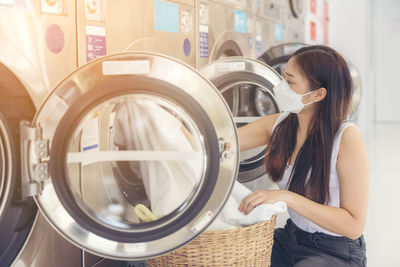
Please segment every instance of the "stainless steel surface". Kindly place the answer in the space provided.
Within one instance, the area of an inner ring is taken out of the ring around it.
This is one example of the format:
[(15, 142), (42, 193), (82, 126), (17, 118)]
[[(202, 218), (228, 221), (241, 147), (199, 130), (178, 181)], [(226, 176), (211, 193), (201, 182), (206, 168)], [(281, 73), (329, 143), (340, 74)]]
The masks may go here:
[[(267, 115), (279, 112), (279, 110), (274, 96), (273, 89), (282, 78), (275, 70), (259, 61), (252, 59), (240, 57), (231, 57), (229, 58), (221, 59), (213, 62), (205, 66), (201, 71), (219, 90), (230, 108), (235, 121), (238, 127)], [(260, 177), (265, 174), (264, 162), (265, 146), (249, 150), (240, 152), (240, 166), (237, 180), (244, 183)]]
[[(74, 102), (78, 101), (83, 94), (91, 92), (96, 85), (113, 78), (102, 74), (102, 63), (109, 61), (119, 61), (123, 60), (134, 61), (139, 59), (150, 62), (149, 72), (136, 76), (144, 76), (150, 79), (161, 80), (174, 85), (188, 94), (206, 111), (215, 129), (218, 138), (221, 138), (230, 145), (231, 157), (221, 162), (217, 181), (215, 187), (208, 201), (199, 213), (184, 227), (171, 234), (157, 240), (140, 243), (130, 242), (120, 242), (108, 239), (90, 232), (75, 221), (62, 205), (55, 191), (52, 180), (58, 177), (52, 177), (43, 184), (43, 193), (35, 198), (39, 207), (50, 223), (66, 238), (75, 244), (94, 254), (117, 259), (137, 259), (153, 257), (176, 248), (190, 240), (206, 228), (222, 207), (229, 194), (236, 175), (238, 163), (238, 156), (237, 137), (233, 121), (228, 108), (218, 92), (210, 82), (190, 68), (171, 58), (159, 55), (139, 53), (131, 54), (122, 54), (104, 58), (77, 70), (55, 89), (38, 112), (33, 121), (33, 125), (41, 125), (43, 129), (43, 138), (51, 141), (58, 126), (60, 120)], [(34, 153), (34, 145), (31, 143), (29, 157), (31, 166), (38, 163)], [(118, 79), (115, 79), (114, 87), (118, 91)], [(70, 88), (69, 92), (61, 91)], [(124, 230), (130, 232), (130, 228)]]
[[(75, 1), (56, 0), (52, 1), (43, 0), (33, 1), (25, 1), (1, 1), (0, 6), (0, 75), (2, 82), (0, 86), (0, 93), (4, 102), (11, 107), (6, 110), (14, 120), (32, 118), (35, 111), (31, 108), (32, 104), (38, 107), (54, 85), (77, 66), (76, 60)], [(80, 260), (80, 256), (70, 252), (71, 246), (75, 251), (80, 251), (58, 235), (45, 223), (38, 223), (31, 228), (34, 218), (35, 206), (31, 204), (32, 199), (22, 200), (20, 194), (20, 188), (14, 188), (12, 192), (8, 191), (8, 181), (3, 179), (4, 185), (2, 193), (13, 193), (13, 201), (7, 204), (11, 210), (19, 206), (31, 207), (7, 216), (7, 218), (1, 217), (1, 230), (11, 234), (15, 230), (15, 237), (11, 239), (7, 249), (14, 250), (6, 253), (20, 255), (15, 260), (15, 266), (71, 266), (68, 262), (75, 263), (76, 256)], [(15, 164), (19, 165), (19, 158), (16, 154), (13, 162), (9, 158), (3, 167), (14, 176), (19, 175), (19, 168), (9, 167)], [(13, 139), (18, 140), (17, 132), (12, 127), (12, 133)], [(22, 239), (25, 232), (30, 235), (27, 240)], [(26, 245), (20, 250), (20, 245), (12, 245), (19, 243)], [(5, 196), (2, 194), (2, 205)], [(18, 228), (11, 228), (15, 224)], [(19, 150), (18, 145), (14, 149)], [(18, 181), (12, 181), (17, 185)], [(23, 200), (27, 204), (21, 204)], [(6, 237), (2, 235), (2, 241)], [(3, 109), (1, 114), (5, 114)]]
[[(76, 66), (75, 49), (76, 36), (75, 35), (75, 7), (74, 2), (58, 0), (57, 2), (61, 2), (65, 4), (65, 14), (57, 16), (49, 13), (43, 13), (41, 10), (41, 1), (25, 1), (31, 2), (31, 6), (27, 3), (26, 9), (0, 6), (0, 64), (4, 65), (14, 73), (24, 85), (34, 104), (38, 106), (52, 87), (68, 73), (72, 71)], [(54, 45), (61, 50), (57, 53), (51, 52), (46, 41), (46, 34), (50, 35), (55, 31), (57, 36), (49, 37), (49, 43)]]
[[(86, 40), (87, 40), (86, 26), (89, 25), (104, 28), (105, 34), (107, 55), (122, 52), (137, 51), (154, 52), (172, 56), (194, 67), (196, 63), (195, 16), (195, 0), (187, 0), (165, 1), (167, 3), (178, 5), (179, 18), (174, 18), (171, 13), (163, 16), (171, 16), (169, 20), (179, 19), (179, 32), (172, 32), (156, 30), (154, 24), (155, 19), (154, 0), (108, 0), (96, 1), (100, 3), (95, 6), (96, 10), (92, 10), (93, 13), (97, 12), (101, 14), (98, 20), (92, 17), (87, 16), (86, 0), (77, 0), (77, 8), (78, 62), (80, 66), (87, 62)], [(190, 54), (185, 54), (185, 45), (190, 49)]]
[[(196, 0), (200, 10), (202, 10), (197, 21), (197, 36), (200, 37), (200, 27), (208, 27), (208, 57), (204, 56), (201, 56), (199, 49), (197, 51), (196, 68), (200, 69), (208, 63), (220, 58), (232, 56), (236, 56), (255, 57), (255, 49), (253, 33), (254, 33), (254, 21), (252, 7), (254, 1), (232, 0), (219, 1), (203, 0)], [(234, 12), (240, 12), (246, 15), (246, 32), (241, 32), (235, 31), (235, 21), (237, 17)], [(197, 48), (201, 45), (197, 42)]]
[[(305, 4), (306, 1), (300, 0), (280, 1), (282, 0), (260, 0), (260, 6), (256, 13), (256, 26), (258, 38), (261, 38), (261, 53), (255, 56), (257, 57), (272, 47), (283, 43), (292, 42), (304, 42), (305, 20), (306, 11), (305, 13), (304, 11), (306, 7)], [(294, 7), (294, 13), (291, 8), (291, 3)]]
[(14, 267), (47, 267), (60, 266), (65, 267), (76, 266), (80, 266), (81, 254), (81, 250), (67, 241), (54, 230), (48, 223), (40, 213), (38, 213), (29, 237), (25, 245), (16, 259), (11, 266)]

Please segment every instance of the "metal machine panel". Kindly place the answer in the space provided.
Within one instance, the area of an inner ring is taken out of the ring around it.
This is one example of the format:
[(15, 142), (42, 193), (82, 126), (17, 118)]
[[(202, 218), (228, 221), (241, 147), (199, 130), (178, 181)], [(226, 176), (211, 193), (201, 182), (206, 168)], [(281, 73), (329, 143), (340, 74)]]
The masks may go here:
[[(9, 129), (8, 138), (2, 138), (2, 145), (11, 146), (12, 156), (3, 158), (2, 168), (6, 167), (14, 184), (14, 189), (8, 191), (11, 201), (1, 209), (6, 213), (0, 218), (2, 237), (1, 241), (11, 243), (7, 244), (2, 243), (2, 252), (6, 251), (7, 255), (0, 259), (2, 267), (8, 265), (13, 261), (16, 266), (71, 266), (66, 262), (58, 262), (65, 255), (73, 262), (80, 259), (80, 250), (72, 245), (52, 231), (44, 220), (35, 219), (34, 209), (30, 208), (32, 199), (25, 199), (21, 194), (24, 190), (20, 182), (19, 161), (19, 131), (16, 125), (18, 121), (32, 119), (36, 109), (47, 95), (52, 87), (66, 75), (76, 68), (75, 1), (45, 0), (37, 1), (26, 0), (22, 1), (0, 1), (0, 74), (2, 82), (0, 84), (2, 125)], [(31, 229), (22, 248), (14, 246), (14, 242), (19, 242), (19, 234)], [(16, 240), (6, 240), (4, 236), (12, 233), (16, 233)], [(1, 202), (9, 197), (2, 194)], [(50, 247), (54, 250), (51, 256), (48, 255)], [(17, 255), (15, 261), (8, 255)], [(7, 210), (14, 210), (14, 213), (8, 213)], [(20, 207), (19, 211), (14, 207)], [(15, 224), (16, 228), (11, 227)]]
[[(0, 5), (0, 30), (1, 46), (0, 57), (1, 63), (10, 69), (21, 81), (27, 88), (28, 93), (31, 97), (37, 107), (50, 89), (53, 86), (76, 67), (76, 49), (75, 45), (76, 41), (75, 28), (75, 7), (74, 2), (61, 0), (53, 1), (48, 0), (44, 1), (33, 1), (25, 0), (26, 5), (22, 8), (11, 5), (7, 6)], [(59, 3), (62, 7), (62, 13), (58, 14), (54, 14), (42, 7), (48, 2)]]
[(212, 61), (220, 58), (232, 56), (238, 56), (255, 57), (255, 49), (253, 33), (255, 28), (251, 2), (247, 1), (232, 0), (228, 1), (214, 1), (198, 0), (199, 15), (197, 29), (199, 37), (196, 67), (200, 68)]
[[(127, 51), (140, 51), (155, 52), (171, 56), (195, 67), (196, 54), (195, 37), (195, 8), (193, 0), (177, 1), (155, 0), (77, 0), (78, 57), (79, 65), (82, 65), (95, 58), (105, 55)], [(87, 8), (89, 3), (94, 3), (92, 9)], [(91, 14), (96, 13), (100, 14), (96, 17)]]
[[(225, 99), (233, 115), (237, 126), (240, 127), (245, 125), (267, 115), (278, 113), (279, 109), (275, 98), (273, 89), (282, 78), (274, 69), (269, 66), (264, 64), (257, 60), (241, 57), (230, 57), (215, 61), (205, 66), (201, 71), (220, 91), (222, 95)], [(265, 169), (264, 162), (266, 145), (245, 151), (241, 151), (240, 156), (241, 161), (237, 181), (244, 183), (257, 179), (265, 174)]]

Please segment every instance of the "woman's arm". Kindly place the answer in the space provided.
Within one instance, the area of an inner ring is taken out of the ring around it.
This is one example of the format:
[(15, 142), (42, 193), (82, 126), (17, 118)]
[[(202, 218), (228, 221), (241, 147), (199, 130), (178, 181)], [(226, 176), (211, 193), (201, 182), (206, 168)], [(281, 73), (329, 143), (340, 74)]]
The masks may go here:
[(285, 201), (290, 208), (299, 214), (323, 228), (329, 231), (354, 239), (359, 237), (363, 233), (366, 219), (369, 189), (369, 163), (367, 153), (360, 134), (357, 128), (353, 127), (348, 127), (343, 133), (341, 141), (337, 164), (337, 171), (339, 176), (340, 194), (340, 208), (331, 207), (319, 204), (293, 192), (285, 190), (263, 191), (256, 191), (248, 195), (241, 203), (239, 210), (248, 213), (256, 206), (265, 203), (273, 203), (280, 200)]
[(280, 113), (276, 114), (272, 114), (257, 120), (242, 127), (238, 128), (238, 136), (240, 148), (240, 151), (242, 151), (268, 144), (269, 141), (272, 134), (272, 129), (275, 122), (278, 117), (279, 117)]

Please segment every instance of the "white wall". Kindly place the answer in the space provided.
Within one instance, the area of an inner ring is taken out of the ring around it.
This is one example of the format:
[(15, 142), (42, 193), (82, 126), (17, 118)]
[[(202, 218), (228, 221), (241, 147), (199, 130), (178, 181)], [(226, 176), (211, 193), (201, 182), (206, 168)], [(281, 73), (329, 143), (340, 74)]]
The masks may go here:
[(380, 123), (385, 122), (396, 123), (400, 123), (400, 88), (399, 83), (400, 69), (399, 65), (400, 59), (400, 0), (372, 0), (372, 32), (373, 56), (372, 67), (375, 72), (375, 81), (374, 86), (376, 101), (375, 120)]
[(371, 60), (370, 53), (371, 45), (370, 40), (369, 9), (369, 1), (363, 0), (329, 0), (329, 45), (342, 54), (347, 60), (351, 62), (360, 73), (362, 85), (362, 98), (360, 103), (357, 123), (365, 136), (370, 131), (373, 120), (374, 109), (373, 96), (371, 89), (370, 60)]
[(368, 266), (381, 266), (390, 267), (399, 266), (398, 251), (399, 251), (400, 233), (398, 229), (399, 214), (396, 208), (398, 192), (398, 155), (399, 144), (398, 139), (400, 116), (400, 91), (398, 77), (400, 77), (400, 69), (397, 65), (400, 61), (400, 0), (329, 0), (330, 8), (330, 45), (339, 51), (357, 67), (361, 74), (363, 86), (363, 95), (360, 110), (358, 123), (365, 139), (370, 159), (370, 191), (369, 206), (365, 231), (365, 237), (367, 244), (367, 250)]

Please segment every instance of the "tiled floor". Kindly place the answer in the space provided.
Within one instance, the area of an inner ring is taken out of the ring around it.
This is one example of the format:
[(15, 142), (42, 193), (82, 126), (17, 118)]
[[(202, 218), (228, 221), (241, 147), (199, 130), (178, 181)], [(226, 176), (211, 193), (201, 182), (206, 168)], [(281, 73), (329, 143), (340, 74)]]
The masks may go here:
[(365, 139), (370, 158), (371, 168), (370, 198), (368, 215), (365, 232), (365, 237), (367, 244), (367, 248), (368, 266), (377, 267), (396, 267), (400, 266), (400, 198), (400, 124), (375, 124), (371, 133), (366, 134)]

